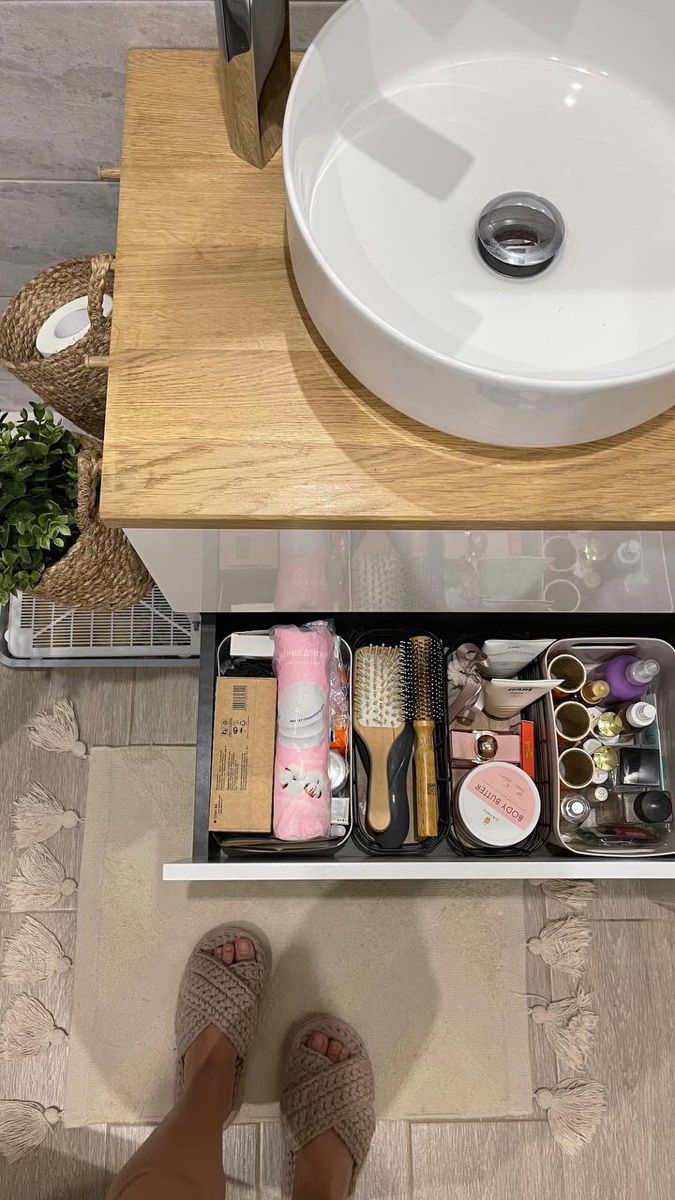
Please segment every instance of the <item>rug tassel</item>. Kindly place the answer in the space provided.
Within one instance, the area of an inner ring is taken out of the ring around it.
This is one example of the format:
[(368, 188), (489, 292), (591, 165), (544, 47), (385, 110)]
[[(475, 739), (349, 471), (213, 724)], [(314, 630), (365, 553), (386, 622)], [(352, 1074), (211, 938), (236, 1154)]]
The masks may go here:
[(63, 866), (44, 845), (36, 844), (19, 857), (17, 872), (14, 877), (6, 886), (6, 893), (10, 909), (14, 911), (38, 911), (56, 906), (66, 896), (72, 895), (78, 888), (75, 880), (67, 878)]
[(548, 1041), (557, 1057), (574, 1071), (580, 1071), (584, 1068), (591, 1049), (595, 1032), (599, 1019), (598, 1015), (592, 1008), (592, 994), (579, 987), (575, 996), (554, 1001), (546, 1005), (537, 1005), (530, 1010), (530, 1015), (534, 1024), (541, 1026)]
[(78, 757), (87, 757), (87, 748), (79, 738), (79, 730), (72, 703), (67, 699), (58, 699), (51, 708), (43, 710), (34, 715), (26, 725), (28, 737), (32, 744), (48, 751), (61, 752), (69, 752)]
[(52, 1047), (63, 1044), (68, 1036), (66, 1031), (57, 1026), (51, 1013), (35, 997), (22, 993), (13, 1001), (0, 1022), (0, 1059), (21, 1058), (35, 1055)]
[(535, 1094), (536, 1103), (546, 1112), (552, 1136), (563, 1151), (571, 1157), (576, 1156), (595, 1134), (607, 1111), (607, 1090), (599, 1081), (584, 1079), (566, 1079), (553, 1087), (539, 1089)]
[(32, 1150), (40, 1146), (49, 1132), (59, 1121), (61, 1114), (59, 1109), (54, 1107), (45, 1108), (37, 1102), (10, 1100), (0, 1100), (0, 1154), (10, 1163), (16, 1162)]
[(549, 922), (540, 930), (539, 936), (528, 940), (527, 946), (531, 953), (542, 958), (547, 965), (568, 975), (578, 983), (581, 979), (585, 966), (585, 953), (591, 939), (591, 932), (588, 923), (575, 915), (563, 919)]
[(40, 784), (32, 782), (26, 792), (14, 800), (12, 817), (15, 843), (18, 849), (24, 849), (38, 842), (45, 841), (61, 830), (75, 828), (81, 819), (74, 810), (65, 808), (61, 801)]
[(72, 960), (65, 954), (60, 942), (53, 933), (40, 922), (31, 916), (27, 916), (20, 930), (6, 938), (6, 947), (1, 970), (2, 977), (12, 986), (24, 986), (42, 982), (56, 975), (63, 974), (72, 967)]
[(546, 880), (530, 880), (531, 885), (541, 888), (544, 894), (557, 901), (574, 912), (584, 912), (592, 902), (597, 899), (597, 887), (593, 881), (577, 880)]

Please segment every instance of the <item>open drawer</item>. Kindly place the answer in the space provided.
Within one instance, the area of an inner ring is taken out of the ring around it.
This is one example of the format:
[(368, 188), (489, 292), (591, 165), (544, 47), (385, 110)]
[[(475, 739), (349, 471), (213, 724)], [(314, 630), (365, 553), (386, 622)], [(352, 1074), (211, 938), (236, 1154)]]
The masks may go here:
[[(163, 865), (165, 880), (242, 880), (416, 879), (581, 878), (675, 878), (675, 857), (642, 858), (616, 857), (582, 859), (547, 841), (530, 854), (464, 856), (456, 851), (450, 839), (444, 838), (428, 853), (403, 856), (399, 853), (371, 855), (353, 832), (331, 855), (287, 851), (281, 856), (224, 850), (209, 830), (210, 792), (217, 649), (222, 637), (236, 630), (249, 630), (262, 624), (260, 614), (205, 614), (202, 627), (193, 843), (191, 860)], [(467, 641), (481, 642), (490, 637), (575, 638), (607, 637), (675, 639), (675, 621), (668, 615), (499, 613), (335, 614), (279, 613), (270, 616), (270, 623), (299, 623), (325, 614), (335, 621), (336, 631), (351, 642), (355, 632), (393, 630), (403, 625), (437, 634), (449, 647)]]

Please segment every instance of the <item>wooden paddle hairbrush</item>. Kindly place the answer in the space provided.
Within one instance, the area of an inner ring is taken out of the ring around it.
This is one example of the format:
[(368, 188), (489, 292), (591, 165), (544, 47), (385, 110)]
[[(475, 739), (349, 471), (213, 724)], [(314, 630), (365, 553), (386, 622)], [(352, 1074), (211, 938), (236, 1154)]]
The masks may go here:
[(412, 721), (416, 737), (415, 758), (415, 796), (416, 834), (420, 840), (438, 836), (439, 812), (435, 746), (434, 742), (436, 722), (442, 719), (442, 651), (438, 642), (427, 634), (408, 639), (403, 647), (406, 716)]
[(367, 826), (376, 836), (389, 828), (392, 818), (388, 772), (389, 751), (405, 727), (405, 721), (402, 688), (402, 655), (399, 647), (369, 645), (358, 648), (355, 653), (354, 666), (354, 726), (366, 746), (370, 760), (366, 812)]

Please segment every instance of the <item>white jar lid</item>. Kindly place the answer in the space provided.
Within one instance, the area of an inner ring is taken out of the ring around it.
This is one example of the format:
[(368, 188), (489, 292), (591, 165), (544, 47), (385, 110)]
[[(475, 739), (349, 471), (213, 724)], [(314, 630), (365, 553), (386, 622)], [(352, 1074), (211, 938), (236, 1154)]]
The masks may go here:
[(495, 848), (513, 846), (525, 840), (537, 825), (541, 812), (541, 799), (535, 783), (519, 766), (501, 762), (489, 762), (477, 766), (466, 775), (460, 785), (457, 797), (458, 816), (470, 835), (484, 845)]

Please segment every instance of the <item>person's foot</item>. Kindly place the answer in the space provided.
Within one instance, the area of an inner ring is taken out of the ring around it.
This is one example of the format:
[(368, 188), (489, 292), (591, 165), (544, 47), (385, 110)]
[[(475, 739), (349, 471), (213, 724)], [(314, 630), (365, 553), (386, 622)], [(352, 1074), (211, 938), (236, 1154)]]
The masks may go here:
[[(346, 1200), (350, 1188), (354, 1166), (353, 1159), (346, 1145), (335, 1131), (329, 1130), (307, 1143), (296, 1155), (293, 1200)], [(326, 1034), (316, 1031), (311, 1034), (307, 1040), (308, 1046), (334, 1063), (342, 1062), (349, 1058), (349, 1049), (338, 1040), (328, 1038)]]
[[(235, 1049), (231, 1042), (215, 1025), (210, 1024), (195, 1038), (184, 1055), (184, 1084), (187, 1089), (197, 1074), (205, 1068), (214, 1072), (222, 1083), (226, 1099), (225, 1105), (228, 1115), (232, 1108), (235, 1073), (237, 1058)], [(222, 945), (215, 948), (212, 953), (228, 966), (236, 962), (251, 960), (256, 958), (255, 944), (247, 938), (238, 938), (235, 942)]]

